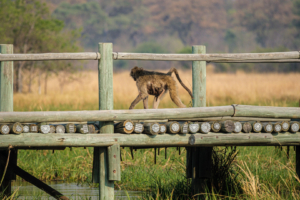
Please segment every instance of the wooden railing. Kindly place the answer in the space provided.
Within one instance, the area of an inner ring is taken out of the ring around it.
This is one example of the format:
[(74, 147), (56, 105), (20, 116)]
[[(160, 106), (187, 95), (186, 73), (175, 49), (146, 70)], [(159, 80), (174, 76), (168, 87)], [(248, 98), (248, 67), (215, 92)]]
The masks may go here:
[[(99, 184), (99, 199), (114, 199), (114, 180), (120, 180), (120, 160), (114, 160), (119, 153), (119, 146), (141, 146), (145, 147), (164, 146), (188, 146), (187, 161), (187, 178), (193, 178), (194, 192), (198, 193), (206, 179), (211, 177), (210, 172), (212, 146), (220, 145), (300, 145), (300, 133), (288, 133), (284, 135), (260, 134), (220, 134), (172, 135), (167, 134), (154, 136), (144, 135), (134, 135), (114, 134), (114, 121), (132, 119), (157, 120), (161, 119), (176, 120), (184, 120), (211, 118), (254, 119), (260, 118), (272, 120), (276, 119), (287, 120), (300, 118), (300, 108), (265, 107), (236, 105), (204, 108), (206, 104), (206, 62), (261, 63), (271, 63), (300, 62), (299, 51), (267, 53), (208, 54), (206, 54), (205, 46), (192, 46), (193, 54), (158, 54), (113, 52), (112, 43), (99, 43), (99, 52), (71, 53), (13, 54), (13, 45), (0, 45), (0, 60), (1, 64), (0, 71), (0, 123), (24, 122), (75, 121), (100, 121), (99, 132), (103, 135), (93, 134), (84, 135), (78, 134), (68, 134), (64, 135), (50, 134), (46, 135), (29, 133), (21, 135), (5, 135), (1, 136), (0, 148), (45, 147), (53, 148), (69, 146), (94, 146), (93, 181)], [(41, 60), (98, 60), (99, 86), (99, 111), (66, 111), (32, 112), (13, 112), (13, 65), (13, 61), (39, 61)], [(193, 108), (178, 109), (120, 110), (113, 110), (113, 60), (136, 60), (193, 61)], [(6, 178), (1, 187), (1, 191), (6, 190), (10, 194), (10, 184), (11, 178)], [(296, 159), (300, 161), (300, 147), (296, 147)], [(16, 173), (21, 174), (15, 163), (11, 163)], [(0, 162), (5, 163), (8, 157), (0, 156)], [(297, 162), (297, 173), (300, 172), (300, 162)], [(11, 156), (10, 160), (16, 160), (16, 153)], [(4, 168), (0, 166), (0, 175), (4, 172)], [(4, 155), (8, 151), (3, 149), (0, 153)], [(112, 174), (112, 169), (116, 170), (116, 174)], [(59, 193), (51, 193), (54, 195)]]

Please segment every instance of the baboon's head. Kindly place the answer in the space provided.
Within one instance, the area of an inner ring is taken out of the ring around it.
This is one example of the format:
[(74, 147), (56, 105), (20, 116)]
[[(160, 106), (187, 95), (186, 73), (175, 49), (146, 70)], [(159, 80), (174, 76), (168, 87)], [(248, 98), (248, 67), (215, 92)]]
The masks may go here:
[(142, 68), (135, 66), (135, 67), (131, 69), (130, 75), (134, 80), (135, 82), (140, 75), (142, 71), (143, 73), (143, 68)]

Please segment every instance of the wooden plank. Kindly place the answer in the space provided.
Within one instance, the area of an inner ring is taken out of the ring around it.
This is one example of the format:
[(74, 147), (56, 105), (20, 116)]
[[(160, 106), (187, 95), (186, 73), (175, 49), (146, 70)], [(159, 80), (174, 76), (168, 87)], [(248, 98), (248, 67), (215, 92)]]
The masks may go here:
[[(260, 61), (266, 60), (270, 60), (293, 59), (299, 59), (299, 51), (292, 51), (290, 52), (283, 52), (261, 53), (252, 53), (218, 54), (166, 54), (162, 54), (140, 53), (130, 53), (118, 52), (114, 57), (114, 59), (119, 60), (151, 60), (172, 61), (217, 61), (221, 62), (232, 61), (243, 61), (262, 60)], [(193, 46), (196, 47), (198, 46)]]
[[(183, 108), (161, 109), (143, 109), (121, 110), (115, 110), (81, 111), (53, 111), (17, 112), (0, 112), (0, 123), (3, 122), (7, 123), (14, 122), (36, 122), (59, 121), (70, 122), (93, 121), (121, 121), (129, 119), (131, 120), (140, 119), (159, 119), (164, 118), (169, 119), (201, 117), (220, 116), (230, 116), (234, 114), (234, 110), (232, 106), (220, 106), (216, 107), (196, 108)], [(107, 91), (103, 91), (101, 94), (105, 93)]]
[(113, 145), (108, 147), (108, 172), (109, 180), (112, 181), (119, 181), (121, 180), (121, 176), (120, 159), (120, 146), (119, 144), (115, 144)]
[[(13, 62), (11, 61), (2, 62), (4, 61), (0, 62), (0, 112), (13, 112)], [(2, 193), (3, 191), (4, 196), (10, 196), (11, 192), (11, 180), (15, 178), (15, 174), (11, 172), (6, 172), (2, 185), (0, 187), (0, 193)], [(13, 45), (11, 44), (0, 44), (0, 55), (10, 54), (13, 55)], [(0, 161), (6, 163), (6, 162), (8, 158), (8, 152), (9, 151), (5, 150), (4, 151), (0, 151), (1, 156)], [(17, 151), (13, 153), (12, 153), (9, 159), (10, 159), (12, 163), (16, 164), (17, 162)], [(4, 173), (5, 169), (5, 165), (1, 165), (0, 168), (0, 176), (1, 178)]]
[[(235, 110), (235, 115), (233, 106), (200, 107), (186, 108), (158, 109), (150, 109), (116, 110), (82, 111), (46, 111), (24, 112), (0, 112), (0, 123), (8, 123), (19, 122), (23, 123), (28, 122), (37, 122), (58, 121), (71, 122), (94, 121), (120, 121), (130, 119), (130, 120), (143, 119), (150, 119), (154, 120), (163, 118), (173, 120), (189, 118), (187, 119), (195, 118), (220, 117), (229, 116), (257, 118), (276, 118), (281, 120), (281, 118), (288, 119), (300, 119), (300, 108), (296, 107), (280, 107), (260, 106), (238, 105)], [(112, 125), (108, 127), (112, 127)]]
[[(274, 118), (266, 118), (242, 117), (237, 117), (225, 116), (223, 117), (215, 117), (197, 118), (190, 118), (178, 119), (178, 121), (209, 121), (207, 122), (216, 121), (230, 120), (235, 121), (257, 121), (266, 122), (279, 121), (278, 119)], [(287, 118), (280, 118), (280, 121), (291, 121), (291, 119)], [(172, 120), (167, 120), (170, 121), (174, 121)]]
[[(147, 60), (170, 61), (198, 61), (221, 62), (251, 63), (271, 63), (280, 62), (284, 63), (299, 62), (299, 51), (292, 51), (290, 52), (282, 52), (260, 53), (238, 53), (232, 54), (203, 54), (199, 55), (191, 54), (162, 54), (140, 53), (113, 52), (112, 51), (111, 57), (116, 60)], [(83, 52), (79, 53), (47, 53), (25, 54), (18, 54), (0, 55), (0, 61), (30, 61), (53, 60), (99, 60), (102, 54), (100, 54), (97, 52)]]
[(300, 118), (300, 108), (296, 107), (278, 107), (264, 106), (260, 106), (240, 105), (234, 105), (235, 109), (235, 113), (234, 116), (237, 117), (253, 117), (272, 118)]
[[(70, 147), (105, 147), (120, 143), (120, 146), (128, 146), (141, 147), (150, 146), (154, 147), (173, 146), (184, 146), (188, 147), (195, 146), (212, 146), (216, 145), (220, 146), (230, 144), (237, 146), (246, 144), (254, 146), (259, 146), (264, 144), (263, 140), (253, 140), (256, 136), (260, 139), (264, 139), (264, 137), (269, 135), (273, 137), (270, 144), (265, 144), (272, 146), (281, 144), (282, 145), (293, 145), (291, 144), (300, 145), (300, 132), (294, 133), (287, 132), (283, 133), (274, 133), (270, 134), (266, 133), (241, 133), (237, 134), (225, 133), (213, 133), (211, 132), (207, 134), (167, 134), (169, 133), (154, 136), (143, 134), (100, 134), (102, 135), (94, 134), (52, 134), (30, 133), (23, 133), (19, 135), (7, 134), (9, 135), (0, 135), (0, 148), (6, 148), (10, 145), (16, 148), (41, 147), (45, 148)], [(188, 142), (191, 136), (194, 136), (199, 139), (192, 145)]]
[(10, 54), (6, 55), (0, 54), (0, 61), (34, 61), (53, 60), (96, 60), (100, 59), (100, 54), (97, 52), (85, 52), (83, 53), (46, 53), (26, 54)]

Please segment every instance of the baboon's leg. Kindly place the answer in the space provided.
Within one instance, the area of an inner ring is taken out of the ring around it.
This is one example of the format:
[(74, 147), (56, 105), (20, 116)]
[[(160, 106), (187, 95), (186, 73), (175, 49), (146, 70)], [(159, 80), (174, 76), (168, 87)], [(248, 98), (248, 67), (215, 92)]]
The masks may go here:
[(143, 99), (144, 99), (149, 95), (146, 93), (140, 92), (136, 99), (133, 101), (129, 109), (133, 109), (135, 107), (137, 103)]
[(185, 108), (186, 106), (183, 104), (178, 95), (177, 89), (175, 88), (170, 88), (169, 91), (171, 99), (177, 106), (181, 108)]
[(143, 99), (143, 101), (144, 109), (148, 109), (148, 95), (147, 97)]
[(154, 97), (153, 104), (153, 108), (156, 109), (158, 108), (160, 102), (165, 95), (168, 91), (169, 90), (163, 90), (159, 96), (158, 97)]

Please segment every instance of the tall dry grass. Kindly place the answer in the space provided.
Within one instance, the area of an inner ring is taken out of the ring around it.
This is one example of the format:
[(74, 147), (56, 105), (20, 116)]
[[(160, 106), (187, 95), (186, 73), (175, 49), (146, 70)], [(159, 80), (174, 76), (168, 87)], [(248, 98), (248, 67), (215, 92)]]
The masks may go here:
[[(299, 88), (300, 90), (300, 73), (280, 74), (248, 74), (240, 72), (235, 74), (225, 74), (207, 73), (207, 106), (238, 104), (264, 105), (275, 106), (296, 106), (296, 102), (300, 99)], [(66, 110), (85, 110), (98, 109), (98, 75), (97, 71), (90, 71), (88, 72), (80, 72), (81, 76), (80, 80), (71, 83), (65, 86), (62, 94), (60, 88), (57, 79), (51, 76), (48, 85), (48, 93), (46, 96), (43, 90), (44, 86), (42, 84), (42, 94), (38, 95), (38, 87), (36, 82), (32, 88), (33, 93), (28, 94), (14, 94), (14, 104), (15, 110)], [(115, 73), (113, 82), (114, 86), (114, 109), (127, 109), (138, 93), (135, 83), (129, 75), (129, 72), (123, 72), (119, 73)], [(190, 88), (192, 88), (192, 78), (191, 71), (179, 71), (180, 75), (184, 83)], [(189, 105), (191, 100), (187, 92), (177, 82), (180, 96), (184, 104)], [(176, 107), (167, 94), (160, 104), (160, 108), (171, 108)], [(136, 108), (142, 108), (142, 102), (140, 102)], [(150, 98), (150, 104), (152, 104), (152, 99)]]

